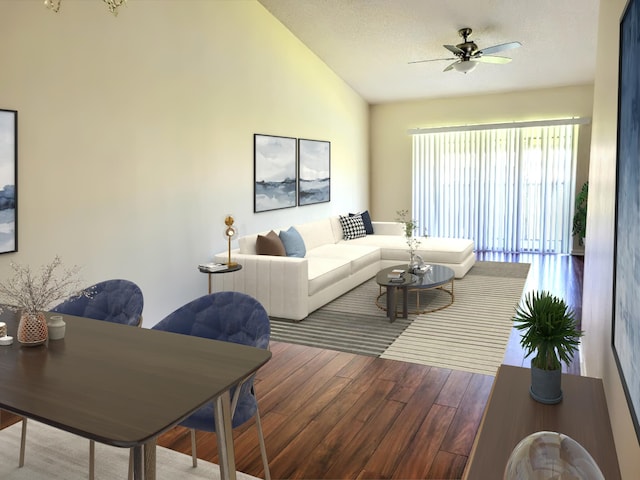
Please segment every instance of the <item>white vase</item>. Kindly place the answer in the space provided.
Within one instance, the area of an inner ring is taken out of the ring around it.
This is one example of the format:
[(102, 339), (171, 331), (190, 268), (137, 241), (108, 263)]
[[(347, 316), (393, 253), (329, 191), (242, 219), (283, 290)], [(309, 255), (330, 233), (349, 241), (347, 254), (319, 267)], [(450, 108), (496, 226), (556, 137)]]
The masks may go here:
[(62, 316), (58, 315), (55, 315), (48, 318), (47, 324), (49, 335), (49, 340), (58, 340), (64, 338), (66, 330), (66, 324), (64, 321)]

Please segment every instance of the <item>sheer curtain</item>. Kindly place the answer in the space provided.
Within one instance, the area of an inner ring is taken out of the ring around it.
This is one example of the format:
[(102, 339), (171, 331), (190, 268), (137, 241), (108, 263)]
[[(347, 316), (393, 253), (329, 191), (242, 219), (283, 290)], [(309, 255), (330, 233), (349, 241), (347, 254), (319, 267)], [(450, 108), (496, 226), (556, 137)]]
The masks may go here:
[(413, 135), (413, 214), (420, 232), (432, 236), (469, 238), (474, 240), (477, 251), (568, 253), (571, 245), (571, 220), (574, 192), (578, 125), (574, 124), (515, 128), (480, 129), (417, 134)]

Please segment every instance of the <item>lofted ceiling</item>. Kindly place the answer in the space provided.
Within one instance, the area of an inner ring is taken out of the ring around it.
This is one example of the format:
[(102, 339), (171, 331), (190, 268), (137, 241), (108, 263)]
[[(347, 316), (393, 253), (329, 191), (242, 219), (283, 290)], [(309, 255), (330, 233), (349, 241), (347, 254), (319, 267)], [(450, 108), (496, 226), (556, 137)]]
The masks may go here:
[[(371, 104), (427, 98), (482, 94), (593, 83), (595, 71), (599, 0), (258, 0), (261, 4), (359, 94)], [(480, 63), (475, 70), (466, 74), (454, 70), (442, 72), (452, 61), (440, 61), (412, 64), (407, 62), (435, 58), (451, 58), (452, 54), (444, 48), (444, 44), (455, 45), (462, 42), (457, 30), (469, 26), (474, 30), (470, 37), (481, 48), (513, 41), (521, 41), (522, 47), (496, 54), (513, 58), (512, 62), (502, 65)]]

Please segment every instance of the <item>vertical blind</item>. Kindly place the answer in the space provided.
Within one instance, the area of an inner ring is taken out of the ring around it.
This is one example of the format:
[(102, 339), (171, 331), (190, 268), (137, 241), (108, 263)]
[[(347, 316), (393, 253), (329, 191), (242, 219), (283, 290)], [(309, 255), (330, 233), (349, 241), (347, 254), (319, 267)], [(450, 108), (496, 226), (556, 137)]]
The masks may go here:
[(468, 238), (474, 240), (477, 251), (569, 253), (571, 244), (571, 219), (574, 193), (578, 126), (573, 124), (514, 128), (495, 128), (413, 134), (413, 213), (419, 233), (431, 236)]

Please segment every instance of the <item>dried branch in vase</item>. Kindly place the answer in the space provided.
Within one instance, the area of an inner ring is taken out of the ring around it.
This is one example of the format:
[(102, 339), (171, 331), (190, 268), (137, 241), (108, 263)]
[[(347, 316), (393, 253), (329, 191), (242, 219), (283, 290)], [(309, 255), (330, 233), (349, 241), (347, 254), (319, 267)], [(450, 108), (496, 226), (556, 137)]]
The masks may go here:
[(39, 272), (34, 272), (31, 267), (17, 264), (12, 262), (11, 267), (14, 272), (13, 276), (0, 284), (0, 300), (4, 305), (0, 307), (0, 311), (4, 308), (15, 311), (21, 310), (26, 313), (35, 313), (49, 310), (58, 302), (67, 298), (82, 295), (91, 297), (92, 291), (81, 289), (78, 277), (80, 267), (76, 266), (69, 268), (63, 268), (61, 260), (57, 255), (51, 263), (41, 267)]

